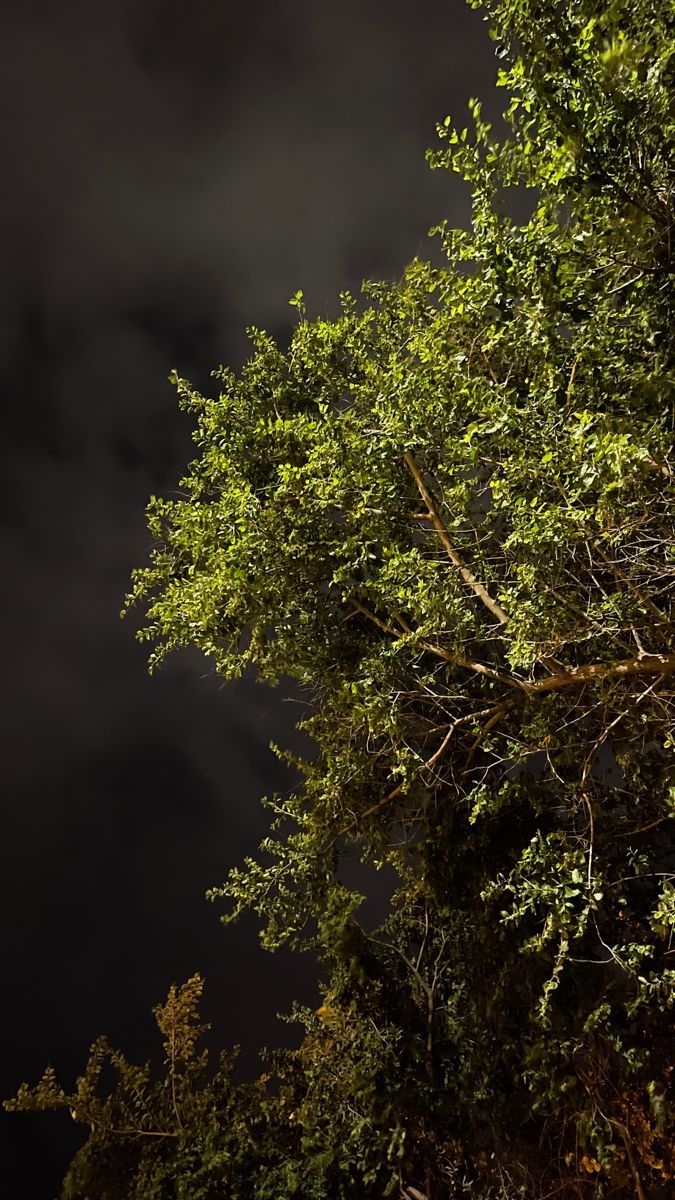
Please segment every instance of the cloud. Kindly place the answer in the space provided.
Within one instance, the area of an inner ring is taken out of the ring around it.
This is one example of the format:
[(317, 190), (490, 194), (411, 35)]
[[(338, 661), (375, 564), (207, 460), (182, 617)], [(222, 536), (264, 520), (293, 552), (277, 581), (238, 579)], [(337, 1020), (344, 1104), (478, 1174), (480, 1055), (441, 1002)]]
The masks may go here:
[[(464, 219), (467, 201), (450, 178), (429, 172), (423, 160), (437, 120), (450, 110), (461, 119), (468, 96), (490, 91), (493, 53), (478, 16), (454, 1), (350, 0), (330, 6), (304, 0), (216, 3), (212, 0), (21, 1), (0, 14), (0, 138), (5, 185), (0, 193), (0, 379), (8, 463), (0, 478), (5, 690), (10, 700), (1, 733), (7, 795), (2, 910), (12, 913), (3, 962), (15, 985), (4, 995), (8, 1086), (49, 1059), (71, 1071), (101, 1027), (142, 1049), (150, 1032), (149, 1008), (173, 979), (200, 967), (210, 976), (223, 1039), (254, 1045), (272, 1036), (274, 1013), (310, 984), (310, 970), (261, 955), (249, 926), (226, 936), (202, 893), (258, 842), (266, 821), (256, 797), (290, 782), (265, 745), (293, 737), (290, 708), (247, 681), (224, 691), (199, 658), (187, 654), (149, 681), (142, 651), (117, 616), (130, 571), (148, 550), (142, 509), (149, 492), (172, 490), (193, 450), (188, 424), (166, 379), (173, 366), (208, 388), (210, 370), (221, 361), (240, 363), (248, 349), (243, 327), (254, 322), (285, 338), (289, 328), (288, 296), (303, 287), (312, 310), (331, 313), (339, 290), (357, 287), (363, 276), (394, 276), (415, 252), (427, 253), (426, 230), (438, 218)], [(21, 1156), (13, 1158), (19, 1178), (13, 1200), (40, 1192)], [(54, 1188), (59, 1169), (59, 1139), (43, 1164)], [(7, 1154), (20, 1154), (12, 1131)]]

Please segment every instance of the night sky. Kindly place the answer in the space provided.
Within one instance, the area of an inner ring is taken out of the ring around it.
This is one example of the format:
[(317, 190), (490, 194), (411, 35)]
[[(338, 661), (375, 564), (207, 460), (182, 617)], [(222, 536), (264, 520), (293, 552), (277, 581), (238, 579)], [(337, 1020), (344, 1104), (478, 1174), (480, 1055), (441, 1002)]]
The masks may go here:
[[(338, 5), (316, 0), (67, 0), (13, 0), (0, 16), (0, 137), (3, 184), (0, 193), (0, 365), (6, 456), (0, 479), (4, 714), (0, 728), (3, 761), (1, 1094), (8, 1097), (22, 1079), (35, 1080), (48, 1060), (69, 1084), (98, 1032), (142, 1060), (153, 1051), (151, 1008), (174, 982), (200, 969), (207, 976), (206, 1010), (221, 1044), (242, 1043), (242, 1070), (255, 1071), (257, 1046), (287, 1041), (290, 1031), (274, 1017), (296, 997), (311, 1003), (318, 995), (310, 960), (260, 951), (253, 921), (225, 930), (203, 894), (259, 843), (267, 819), (258, 797), (293, 784), (267, 747), (270, 740), (290, 744), (298, 704), (248, 680), (225, 687), (196, 653), (179, 655), (151, 679), (131, 621), (118, 619), (130, 572), (148, 552), (143, 510), (149, 494), (174, 490), (192, 451), (189, 425), (166, 378), (173, 367), (205, 390), (218, 363), (240, 365), (247, 355), (246, 325), (254, 323), (286, 340), (292, 315), (287, 298), (302, 287), (312, 314), (331, 315), (340, 289), (357, 289), (362, 277), (395, 277), (412, 255), (432, 252), (425, 231), (442, 217), (464, 224), (467, 197), (454, 177), (430, 172), (423, 159), (437, 120), (449, 113), (463, 122), (468, 98), (479, 94), (494, 109), (494, 57), (482, 18), (458, 0), (342, 0)], [(52, 1200), (79, 1135), (69, 1118), (2, 1116), (2, 1184), (8, 1200)]]

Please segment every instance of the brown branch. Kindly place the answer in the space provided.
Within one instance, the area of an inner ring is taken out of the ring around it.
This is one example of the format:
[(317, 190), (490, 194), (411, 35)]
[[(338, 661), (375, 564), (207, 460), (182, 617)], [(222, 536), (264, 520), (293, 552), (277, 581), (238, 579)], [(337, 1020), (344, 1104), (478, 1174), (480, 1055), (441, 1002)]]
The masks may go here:
[(493, 679), (510, 687), (524, 688), (526, 685), (513, 677), (504, 675), (500, 672), (477, 661), (465, 658), (432, 643), (421, 642), (421, 648), (453, 664)]
[(664, 823), (673, 819), (671, 814), (667, 814), (667, 815), (657, 818), (643, 826), (636, 827), (627, 831), (618, 833), (616, 836), (621, 837), (625, 837), (636, 836), (652, 829)]
[(644, 594), (641, 590), (622, 569), (617, 562), (608, 556), (596, 545), (596, 552), (617, 578), (621, 580), (644, 607), (656, 617), (660, 623), (664, 623), (672, 628), (673, 624), (669, 617), (654, 604), (650, 597)]
[[(467, 660), (430, 643), (422, 643), (422, 648), (437, 654), (453, 663), (496, 678), (512, 689), (524, 690), (527, 696), (606, 678), (655, 673), (662, 677), (675, 671), (675, 655), (642, 655), (617, 662), (587, 664), (532, 682), (527, 682), (503, 676), (482, 664)], [(518, 700), (512, 697), (479, 712), (466, 714), (451, 723), (439, 747), (420, 767), (420, 772), (433, 767), (443, 755), (458, 725), (488, 717), (469, 750), (465, 771), (488, 731), (497, 725)], [(337, 838), (353, 829), (360, 821), (373, 815), (402, 793), (404, 786), (403, 781), (338, 832), (329, 845), (334, 845)], [(383, 631), (398, 639), (404, 634), (382, 619), (357, 600), (352, 599), (353, 606)], [(409, 628), (406, 621), (397, 615), (404, 630)], [(589, 862), (589, 877), (591, 872), (592, 857)], [(652, 823), (658, 825), (665, 817)], [(592, 838), (592, 815), (591, 811), (591, 834)], [(639, 833), (642, 829), (629, 832)]]
[[(665, 675), (675, 673), (675, 654), (642, 654), (626, 659), (608, 663), (592, 663), (570, 668), (542, 679), (529, 682), (506, 675), (477, 661), (466, 658), (427, 641), (420, 643), (421, 648), (453, 664), (494, 679), (510, 688), (517, 688), (529, 695), (537, 694), (606, 678), (657, 673)], [(380, 618), (360, 602), (352, 598), (352, 604), (382, 630), (399, 639), (403, 636), (401, 631)]]
[(102, 1122), (98, 1121), (88, 1122), (86, 1118), (77, 1116), (73, 1119), (80, 1121), (84, 1124), (89, 1124), (90, 1129), (100, 1129), (104, 1132), (116, 1137), (135, 1137), (178, 1138), (180, 1134), (174, 1131), (168, 1131), (148, 1130), (136, 1127), (124, 1128), (116, 1128), (112, 1126), (107, 1127)]
[(513, 706), (514, 701), (507, 701), (497, 707), (496, 711), (493, 710), (494, 714), (481, 729), (479, 733), (469, 749), (464, 769), (467, 772), (475, 753), (482, 743), (486, 734), (502, 720), (509, 708)]
[(598, 621), (580, 606), (575, 603), (559, 591), (553, 587), (549, 587), (549, 592), (565, 607), (579, 616), (586, 622), (592, 624), (601, 634), (606, 635), (606, 628)]
[(625, 1148), (638, 1200), (647, 1200), (642, 1184), (635, 1160), (633, 1149), (626, 1126), (616, 1120), (612, 1120), (612, 1124), (620, 1131)]
[[(509, 708), (513, 706), (514, 701), (507, 701), (501, 704), (473, 713), (466, 714), (451, 723), (443, 740), (435, 752), (421, 764), (420, 772), (433, 767), (440, 759), (444, 753), (457, 727), (463, 724), (478, 720), (483, 717), (494, 717), (487, 724), (483, 732), (497, 723), (494, 713), (500, 720)], [(374, 814), (403, 792), (404, 782), (402, 782), (350, 823), (339, 831), (338, 836), (348, 832), (360, 821)]]
[(573, 362), (568, 381), (566, 392), (566, 406), (570, 404), (577, 368), (580, 360), (580, 356), (578, 353)]
[(359, 601), (352, 596), (350, 600), (355, 609), (356, 609), (364, 615), (379, 628), (383, 631), (398, 639), (402, 636), (401, 632), (383, 620)]
[[(480, 662), (465, 657), (448, 650), (436, 644), (424, 641), (420, 643), (420, 648), (452, 664), (496, 680), (510, 687), (517, 686), (521, 687), (526, 686), (511, 677), (507, 676)], [(352, 597), (351, 602), (355, 608), (375, 624), (379, 629), (400, 640), (403, 633), (377, 615), (359, 601)], [(410, 627), (398, 616), (397, 618), (401, 624), (404, 632), (411, 632)]]
[(403, 1196), (408, 1200), (428, 1200), (427, 1195), (414, 1186), (409, 1184), (408, 1183), (403, 1192)]
[(571, 668), (564, 672), (530, 683), (519, 683), (519, 686), (531, 694), (557, 690), (580, 683), (608, 678), (657, 673), (667, 675), (675, 672), (675, 654), (653, 655), (647, 654), (611, 663), (593, 663)]
[(405, 452), (404, 460), (428, 509), (428, 515), (449, 558), (456, 567), (463, 579), (500, 623), (504, 625), (508, 623), (509, 617), (496, 601), (494, 601), (485, 588), (467, 567), (461, 557), (452, 544), (429, 491), (413, 456), (410, 452)]

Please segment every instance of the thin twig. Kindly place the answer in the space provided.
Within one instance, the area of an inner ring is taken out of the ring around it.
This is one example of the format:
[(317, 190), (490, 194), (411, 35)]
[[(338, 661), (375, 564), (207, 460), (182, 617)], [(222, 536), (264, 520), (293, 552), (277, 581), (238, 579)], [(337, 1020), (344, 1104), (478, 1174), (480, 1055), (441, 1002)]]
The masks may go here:
[(673, 623), (666, 614), (655, 605), (649, 596), (645, 595), (622, 569), (617, 562), (608, 556), (596, 545), (595, 549), (599, 556), (609, 568), (627, 587), (643, 606), (651, 612), (659, 621), (673, 627)]

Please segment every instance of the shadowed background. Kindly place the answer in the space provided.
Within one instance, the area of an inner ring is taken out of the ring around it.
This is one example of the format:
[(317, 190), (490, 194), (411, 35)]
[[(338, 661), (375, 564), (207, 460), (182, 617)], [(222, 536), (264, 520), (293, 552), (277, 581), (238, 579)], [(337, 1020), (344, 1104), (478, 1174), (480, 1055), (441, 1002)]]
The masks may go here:
[[(131, 568), (144, 560), (148, 544), (142, 511), (149, 493), (173, 490), (192, 452), (189, 426), (166, 379), (173, 366), (204, 390), (217, 363), (239, 364), (247, 357), (246, 325), (256, 323), (285, 340), (292, 321), (287, 298), (302, 287), (311, 314), (332, 314), (337, 293), (370, 276), (393, 277), (414, 254), (430, 254), (425, 230), (442, 216), (463, 224), (467, 198), (453, 178), (428, 171), (423, 153), (446, 112), (463, 123), (467, 98), (480, 94), (493, 109), (494, 50), (480, 16), (458, 0), (344, 0), (338, 5), (306, 0), (197, 0), (17, 1), (0, 16), (0, 137), (4, 182), (0, 197), (0, 371), (7, 456), (0, 478), (4, 713), (0, 729), (3, 759), (2, 914), (2, 1096), (35, 1079), (49, 1060), (69, 1084), (95, 1035), (103, 1031), (133, 1056), (144, 1059), (153, 1049), (151, 1008), (171, 984), (200, 969), (207, 977), (206, 1012), (221, 1044), (242, 1043), (242, 1070), (255, 1070), (257, 1046), (287, 1041), (290, 1032), (274, 1018), (296, 997), (312, 1003), (317, 996), (311, 961), (260, 951), (252, 921), (224, 931), (203, 893), (257, 845), (267, 822), (257, 798), (293, 782), (267, 748), (269, 740), (290, 744), (297, 707), (249, 680), (223, 688), (202, 659), (185, 653), (149, 680), (143, 650), (118, 615)], [(51, 1200), (79, 1135), (69, 1120), (2, 1115), (2, 1183), (11, 1200)]]

